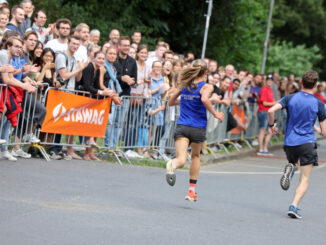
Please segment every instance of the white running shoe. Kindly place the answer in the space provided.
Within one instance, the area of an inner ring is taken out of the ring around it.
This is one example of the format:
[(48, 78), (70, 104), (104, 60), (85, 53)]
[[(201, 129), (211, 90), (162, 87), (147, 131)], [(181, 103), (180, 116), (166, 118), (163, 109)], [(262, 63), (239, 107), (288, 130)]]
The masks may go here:
[(23, 139), (28, 142), (38, 144), (36, 143), (40, 143), (40, 140), (33, 134), (28, 134), (26, 135), (25, 135)]
[(5, 144), (6, 142), (6, 140), (2, 139), (0, 139), (0, 144)]
[(174, 185), (176, 181), (176, 176), (174, 172), (173, 163), (172, 159), (170, 160), (166, 163), (166, 168), (167, 172), (166, 175), (166, 179), (167, 183), (171, 186), (175, 186)]
[(18, 157), (19, 157), (27, 159), (31, 158), (31, 154), (29, 154), (25, 152), (21, 149), (17, 150), (13, 149), (11, 153), (13, 155), (11, 156)]
[(2, 157), (3, 158), (4, 158), (10, 161), (18, 161), (16, 160), (18, 159), (13, 156), (12, 155), (9, 151), (5, 151), (1, 153)]

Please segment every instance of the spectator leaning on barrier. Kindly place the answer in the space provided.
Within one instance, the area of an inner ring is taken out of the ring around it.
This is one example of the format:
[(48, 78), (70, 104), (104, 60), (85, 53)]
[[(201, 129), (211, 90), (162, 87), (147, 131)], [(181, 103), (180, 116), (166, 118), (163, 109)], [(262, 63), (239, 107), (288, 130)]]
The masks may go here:
[[(63, 88), (71, 90), (75, 89), (76, 82), (80, 81), (82, 77), (82, 72), (84, 68), (88, 65), (88, 62), (77, 62), (74, 57), (74, 53), (78, 50), (80, 43), (80, 36), (68, 36), (68, 48), (65, 52), (61, 52), (56, 56), (55, 61), (56, 70), (58, 78)], [(62, 151), (62, 146), (55, 145), (50, 147), (49, 151), (51, 159), (60, 159), (61, 156), (67, 160), (73, 158), (78, 159), (82, 158), (76, 154), (71, 146), (67, 146), (68, 152), (68, 157)], [(61, 135), (56, 134), (55, 139), (55, 143), (60, 143), (61, 139)], [(73, 136), (67, 136), (70, 145), (73, 141)]]
[[(37, 127), (41, 127), (46, 115), (46, 110), (43, 104), (40, 103), (33, 94), (25, 93), (24, 96), (23, 102), (22, 104), (24, 108), (28, 109), (29, 113), (24, 113), (22, 119), (24, 120), (23, 125), (27, 125), (27, 134), (24, 139), (33, 143), (38, 143), (41, 141), (33, 134)], [(26, 79), (30, 79), (32, 83), (34, 82), (37, 72), (39, 72), (40, 68), (33, 64), (32, 59), (31, 61), (30, 53), (34, 51), (37, 41), (37, 34), (33, 31), (29, 31), (24, 34), (23, 56), (24, 54), (25, 63), (28, 67), (27, 72), (23, 75), (27, 76)], [(42, 83), (37, 84), (37, 81), (35, 85), (42, 85)], [(29, 130), (32, 129), (32, 131)]]
[(67, 50), (68, 46), (68, 38), (70, 34), (71, 26), (71, 21), (68, 19), (58, 19), (56, 23), (56, 28), (58, 31), (59, 38), (51, 40), (46, 43), (45, 48), (51, 48), (56, 54), (59, 52), (64, 52)]
[(24, 18), (24, 11), (22, 7), (18, 5), (14, 5), (11, 11), (11, 15), (12, 17), (9, 23), (8, 23), (6, 28), (10, 30), (12, 30), (18, 33), (19, 34), (21, 39), (23, 39), (24, 33), (25, 32), (21, 32), (18, 27), (22, 22), (23, 24)]
[[(117, 58), (117, 52), (115, 46), (109, 46), (106, 52), (106, 60), (104, 64), (105, 70), (108, 75), (107, 80), (101, 81), (100, 79), (100, 86), (102, 90), (109, 89), (115, 91), (119, 95), (122, 91), (120, 84), (117, 78), (117, 70), (114, 64)], [(115, 113), (116, 107), (115, 103), (111, 103), (111, 108), (108, 122), (105, 134), (104, 141), (105, 146), (111, 149), (115, 149), (117, 142), (118, 136), (122, 130), (122, 124), (119, 125), (120, 121), (120, 115), (123, 113)], [(122, 105), (123, 109), (125, 105)]]
[(40, 58), (41, 62), (41, 66), (40, 64), (41, 69), (39, 73), (37, 73), (36, 77), (36, 81), (40, 83), (47, 84), (51, 87), (60, 88), (61, 86), (60, 82), (58, 81), (57, 80), (55, 72), (55, 65), (54, 63), (55, 55), (52, 49), (48, 48), (45, 48), (42, 53)]
[(272, 132), (268, 131), (268, 132), (265, 138), (266, 129), (268, 128), (268, 117), (267, 113), (268, 109), (277, 103), (274, 99), (272, 87), (273, 81), (273, 76), (272, 74), (268, 74), (266, 78), (266, 84), (261, 89), (258, 102), (258, 115), (259, 125), (258, 144), (259, 150), (256, 155), (271, 155), (273, 154), (268, 151), (268, 148), (269, 142), (272, 136)]
[[(35, 93), (36, 88), (32, 86), (30, 79), (25, 78), (23, 83), (19, 80), (14, 77), (12, 72), (7, 72), (2, 70), (1, 77), (2, 82), (11, 86), (11, 89), (7, 90), (7, 99), (12, 98), (4, 103), (11, 108), (6, 114), (6, 118), (4, 118), (2, 131), (1, 134), (1, 138), (9, 141), (10, 132), (9, 125), (9, 120), (13, 127), (18, 127), (18, 119), (17, 115), (22, 111), (20, 104), (23, 100), (23, 94), (20, 89), (26, 90), (26, 91), (31, 93)], [(7, 41), (5, 45), (5, 49), (0, 51), (0, 66), (9, 65), (13, 61), (14, 57), (19, 57), (21, 48), (22, 50), (23, 43), (18, 37), (12, 36)], [(17, 156), (30, 159), (31, 155), (25, 152), (16, 145), (11, 153), (8, 152), (8, 148), (5, 146), (1, 149), (4, 151), (3, 156), (9, 160), (14, 161), (18, 160), (14, 157)], [(19, 79), (22, 79), (22, 75), (20, 75)], [(21, 69), (19, 73), (23, 73)]]
[(130, 47), (130, 41), (129, 37), (125, 36), (123, 36), (119, 41), (119, 52), (117, 60), (114, 64), (117, 70), (117, 77), (120, 83), (121, 89), (122, 87), (122, 92), (119, 96), (127, 95), (125, 96), (130, 96), (131, 86), (132, 86), (136, 83), (137, 79), (137, 65), (135, 60), (128, 55)]
[[(106, 96), (113, 97), (115, 94), (114, 90), (111, 90), (107, 88), (101, 89), (100, 80), (104, 81), (108, 80), (108, 75), (105, 71), (104, 62), (105, 64), (105, 54), (101, 51), (99, 51), (94, 54), (94, 61), (89, 63), (87, 67), (83, 70), (82, 81), (83, 90), (95, 95), (100, 96)], [(101, 160), (96, 157), (94, 153), (94, 149), (90, 148), (86, 148), (84, 159), (87, 160)], [(100, 148), (96, 143), (96, 139), (90, 136), (89, 142), (85, 142), (93, 147)]]

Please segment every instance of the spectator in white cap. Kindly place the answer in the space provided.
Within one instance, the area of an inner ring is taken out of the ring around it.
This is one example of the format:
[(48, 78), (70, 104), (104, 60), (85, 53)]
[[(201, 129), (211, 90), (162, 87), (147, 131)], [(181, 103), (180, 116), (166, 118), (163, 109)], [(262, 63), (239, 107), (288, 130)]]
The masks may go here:
[(5, 0), (0, 0), (0, 8), (4, 6), (8, 6), (8, 2)]

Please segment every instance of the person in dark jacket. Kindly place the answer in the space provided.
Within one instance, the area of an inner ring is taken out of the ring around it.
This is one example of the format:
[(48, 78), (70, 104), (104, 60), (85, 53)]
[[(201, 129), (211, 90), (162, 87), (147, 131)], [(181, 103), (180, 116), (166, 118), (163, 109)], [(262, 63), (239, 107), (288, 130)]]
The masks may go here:
[(135, 60), (128, 55), (130, 48), (130, 38), (126, 36), (124, 36), (120, 38), (119, 43), (119, 54), (117, 60), (114, 64), (114, 65), (117, 69), (117, 79), (119, 80), (122, 91), (120, 95), (121, 96), (126, 95), (124, 96), (129, 96), (130, 94), (131, 86), (135, 85), (135, 84), (137, 80), (137, 65)]

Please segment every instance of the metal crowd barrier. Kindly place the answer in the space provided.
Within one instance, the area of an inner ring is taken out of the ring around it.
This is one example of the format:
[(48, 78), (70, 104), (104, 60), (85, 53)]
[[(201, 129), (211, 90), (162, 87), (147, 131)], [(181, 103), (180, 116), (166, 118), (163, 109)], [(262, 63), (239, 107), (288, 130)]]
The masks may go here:
[[(39, 137), (40, 130), (38, 122), (39, 121), (45, 118), (46, 110), (44, 106), (40, 101), (45, 100), (42, 90), (39, 87), (34, 94), (24, 92), (23, 101), (19, 105), (14, 103), (17, 97), (17, 95), (12, 92), (16, 88), (9, 86), (1, 84), (1, 91), (2, 93), (6, 87), (6, 92), (4, 98), (6, 101), (8, 98), (8, 105), (11, 106), (10, 112), (7, 107), (7, 115), (2, 115), (1, 122), (1, 139), (6, 140), (6, 143), (2, 145), (2, 150), (8, 150), (8, 146), (13, 147), (17, 149), (23, 147), (27, 145), (31, 145), (37, 148), (46, 160), (49, 161), (50, 160), (46, 152), (43, 147), (39, 143), (29, 141), (33, 133), (35, 137)], [(23, 111), (14, 117), (10, 116), (10, 118), (14, 118), (9, 120), (7, 116), (12, 115), (20, 105)], [(12, 123), (16, 123), (18, 126), (13, 127)], [(46, 87), (46, 84), (43, 85)], [(3, 96), (3, 93), (0, 94)]]
[[(121, 158), (124, 158), (129, 164), (131, 156), (126, 155), (127, 150), (137, 151), (140, 153), (154, 151), (164, 159), (167, 154), (171, 156), (175, 154), (173, 134), (177, 123), (180, 112), (179, 106), (175, 106), (171, 107), (167, 106), (167, 101), (162, 101), (156, 98), (150, 98), (134, 96), (122, 96), (123, 105), (118, 105), (112, 104), (105, 136), (97, 142), (101, 151), (99, 154), (112, 154), (121, 165)], [(89, 137), (71, 136), (65, 136), (40, 132), (40, 129), (34, 127), (34, 122), (36, 114), (36, 109), (39, 104), (45, 106), (47, 95), (49, 90), (55, 88), (48, 88), (41, 91), (39, 90), (33, 95), (25, 93), (25, 101), (22, 105), (23, 112), (18, 115), (18, 123), (17, 127), (13, 128), (3, 115), (0, 121), (1, 137), (8, 139), (4, 146), (17, 146), (31, 145), (25, 136), (32, 132), (41, 140), (40, 144), (32, 144), (34, 146), (38, 148), (46, 159), (51, 160), (42, 146), (79, 147), (88, 148), (92, 146), (85, 144)], [(233, 144), (237, 150), (239, 150), (233, 142), (238, 141), (245, 142), (250, 148), (251, 146), (249, 141), (255, 139), (258, 133), (257, 104), (249, 105), (240, 105), (245, 112), (245, 116), (247, 120), (247, 129), (238, 134), (231, 134), (227, 132), (228, 113), (231, 109), (223, 105), (214, 105), (215, 110), (219, 111), (224, 113), (224, 121), (221, 123), (208, 112), (208, 119), (206, 148), (213, 154), (213, 147), (218, 146), (228, 153), (229, 152), (225, 144)], [(104, 98), (101, 96), (96, 96), (85, 91), (62, 89), (58, 89), (66, 92), (99, 99)], [(284, 130), (284, 112), (282, 111), (276, 116), (280, 130)], [(7, 85), (0, 83), (1, 100), (7, 99)]]

